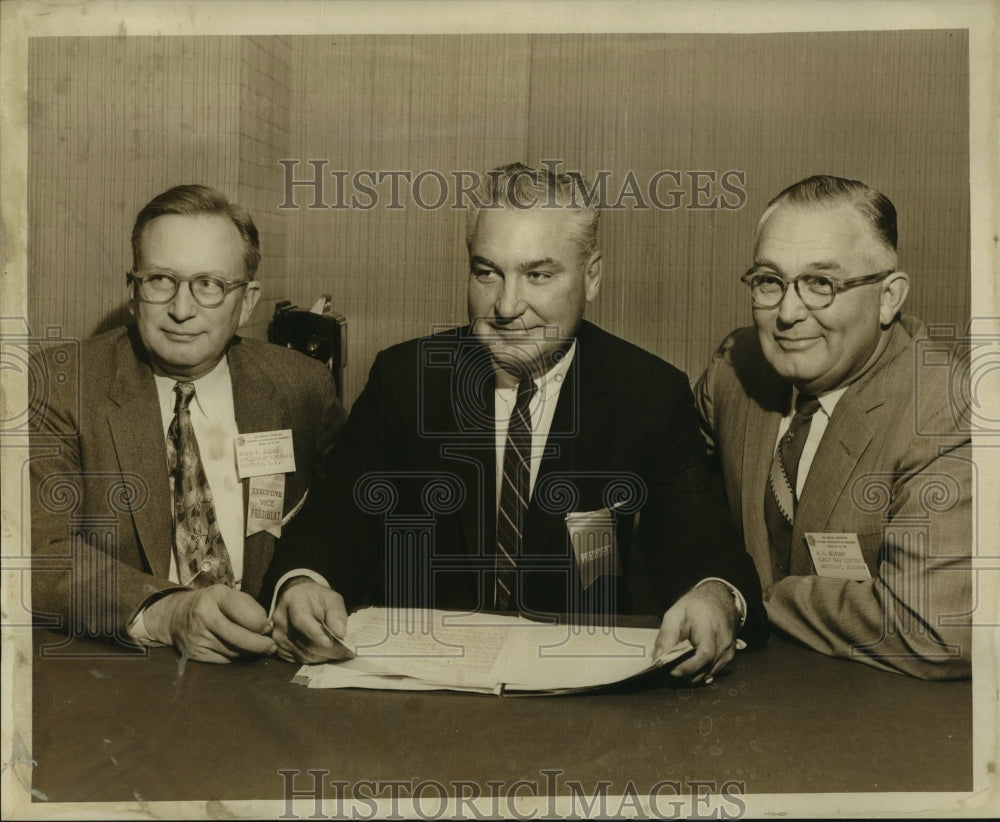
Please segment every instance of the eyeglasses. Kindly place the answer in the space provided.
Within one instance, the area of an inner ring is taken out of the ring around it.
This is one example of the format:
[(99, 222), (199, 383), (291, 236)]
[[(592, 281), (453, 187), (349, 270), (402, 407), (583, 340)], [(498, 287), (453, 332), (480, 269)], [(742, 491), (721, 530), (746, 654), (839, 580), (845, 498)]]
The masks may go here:
[(158, 271), (131, 272), (127, 275), (130, 281), (136, 283), (136, 292), (140, 301), (156, 304), (164, 304), (169, 302), (175, 297), (182, 282), (187, 282), (192, 296), (196, 303), (204, 308), (214, 308), (220, 306), (232, 290), (251, 285), (252, 281), (248, 280), (236, 281), (229, 281), (212, 275), (202, 274), (188, 279), (182, 278), (170, 271)]
[(789, 286), (794, 286), (796, 293), (806, 308), (814, 310), (829, 307), (839, 292), (862, 286), (880, 282), (895, 271), (889, 270), (846, 280), (838, 280), (822, 274), (804, 273), (791, 280), (786, 280), (776, 274), (758, 272), (754, 267), (741, 276), (741, 281), (749, 286), (753, 304), (760, 308), (775, 308), (781, 303)]

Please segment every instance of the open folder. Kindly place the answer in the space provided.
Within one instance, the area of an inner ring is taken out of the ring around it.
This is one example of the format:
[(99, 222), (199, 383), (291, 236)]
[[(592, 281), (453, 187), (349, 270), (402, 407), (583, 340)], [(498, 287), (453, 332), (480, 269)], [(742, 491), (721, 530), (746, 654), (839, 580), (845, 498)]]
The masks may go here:
[(686, 640), (654, 661), (653, 651), (658, 629), (538, 623), (522, 617), (435, 610), (367, 608), (350, 615), (343, 643), (353, 654), (351, 659), (302, 667), (292, 681), (313, 688), (358, 688), (408, 690), (451, 690), (497, 694), (524, 693), (564, 693), (598, 688), (631, 679), (654, 669), (676, 663), (693, 653), (693, 647)]

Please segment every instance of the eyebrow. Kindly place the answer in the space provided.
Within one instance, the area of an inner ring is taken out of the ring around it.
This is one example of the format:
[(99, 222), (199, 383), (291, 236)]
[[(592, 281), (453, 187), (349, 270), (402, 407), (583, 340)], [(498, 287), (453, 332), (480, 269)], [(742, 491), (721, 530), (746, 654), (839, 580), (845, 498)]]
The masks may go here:
[[(836, 261), (830, 260), (821, 260), (806, 264), (805, 269), (809, 271), (843, 271), (842, 265)], [(782, 268), (767, 258), (761, 258), (754, 261), (754, 268), (763, 267), (770, 268), (777, 272), (782, 272)]]
[[(521, 272), (530, 271), (537, 268), (544, 267), (548, 267), (560, 272), (565, 268), (561, 263), (550, 257), (546, 257), (516, 265), (517, 270)], [(503, 272), (503, 268), (488, 258), (478, 255), (473, 255), (470, 260), (470, 263), (484, 265), (495, 269)]]

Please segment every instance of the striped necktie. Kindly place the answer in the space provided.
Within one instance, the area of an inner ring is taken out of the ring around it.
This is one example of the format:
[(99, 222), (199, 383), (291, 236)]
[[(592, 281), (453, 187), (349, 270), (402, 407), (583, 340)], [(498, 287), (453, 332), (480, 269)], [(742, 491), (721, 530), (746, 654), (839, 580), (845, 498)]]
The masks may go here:
[(796, 410), (787, 432), (780, 440), (772, 461), (764, 503), (765, 518), (770, 540), (772, 567), (775, 579), (780, 579), (788, 575), (795, 508), (797, 498), (795, 491), (799, 464), (814, 414), (822, 408), (816, 396), (799, 394), (796, 403)]
[(195, 393), (195, 385), (189, 382), (177, 382), (174, 387), (176, 398), (174, 416), (168, 429), (167, 444), (168, 466), (171, 477), (175, 527), (175, 547), (180, 583), (196, 589), (219, 583), (234, 587), (234, 574), (230, 559), (219, 528), (211, 491), (204, 470), (191, 420), (189, 407)]
[(502, 484), (497, 520), (496, 578), (494, 592), (494, 607), (498, 610), (507, 610), (517, 606), (518, 598), (515, 594), (517, 586), (517, 557), (522, 553), (523, 529), (529, 502), (530, 477), (531, 425), (529, 406), (536, 389), (534, 382), (530, 377), (524, 377), (518, 386), (516, 402), (509, 421), (504, 452)]

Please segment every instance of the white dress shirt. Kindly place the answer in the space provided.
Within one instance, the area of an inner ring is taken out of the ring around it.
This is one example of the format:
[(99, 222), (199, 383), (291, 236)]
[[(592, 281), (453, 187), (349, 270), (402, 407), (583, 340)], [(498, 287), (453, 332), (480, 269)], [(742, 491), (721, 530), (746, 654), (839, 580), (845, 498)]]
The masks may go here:
[[(799, 462), (795, 493), (796, 499), (800, 498), (810, 468), (835, 407), (838, 402), (847, 390), (848, 386), (841, 388), (818, 397), (821, 408), (814, 414)], [(791, 409), (781, 420), (775, 444), (775, 452), (778, 444), (789, 428), (795, 411), (795, 404), (798, 394), (798, 390), (793, 390)]]
[[(561, 388), (576, 351), (575, 339), (564, 357), (547, 372), (534, 380), (536, 391), (529, 406), (532, 434), (529, 467), (529, 498), (533, 491), (553, 419)], [(509, 420), (516, 402), (517, 386), (503, 387), (497, 384), (495, 391), (496, 493), (496, 506), (498, 510), (502, 486), (504, 453)]]
[[(195, 393), (189, 407), (190, 415), (207, 481), (211, 490), (218, 523), (232, 565), (236, 588), (240, 589), (244, 563), (244, 519), (242, 482), (238, 476), (235, 449), (235, 438), (238, 433), (228, 360), (224, 357), (211, 372), (194, 381)], [(164, 441), (173, 418), (176, 400), (175, 379), (154, 374), (160, 409)], [(142, 609), (128, 627), (129, 635), (136, 641), (147, 645), (156, 644), (145, 629)], [(171, 543), (169, 579), (180, 585), (175, 548)], [(169, 506), (173, 511), (172, 498)]]

